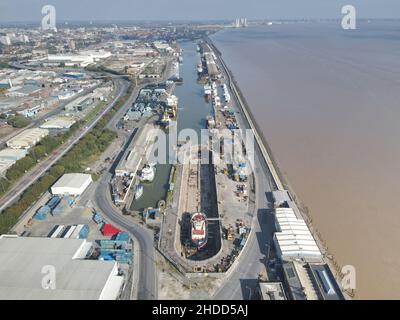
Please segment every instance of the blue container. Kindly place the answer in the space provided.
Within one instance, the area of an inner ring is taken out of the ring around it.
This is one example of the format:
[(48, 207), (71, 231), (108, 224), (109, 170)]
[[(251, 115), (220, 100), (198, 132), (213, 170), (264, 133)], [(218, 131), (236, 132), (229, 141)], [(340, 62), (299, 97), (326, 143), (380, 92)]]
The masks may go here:
[(40, 221), (42, 221), (46, 219), (47, 218), (47, 214), (50, 212), (50, 208), (46, 206), (43, 206), (34, 214), (33, 219)]
[(131, 264), (132, 262), (132, 254), (130, 253), (125, 252), (123, 253), (119, 253), (115, 255), (115, 260), (122, 264)]
[(113, 255), (125, 253), (126, 251), (122, 249), (105, 249), (101, 248), (100, 250), (100, 254), (103, 255)]
[(99, 224), (103, 222), (102, 216), (98, 213), (97, 212), (93, 215), (93, 219), (96, 224)]
[(125, 250), (127, 245), (127, 242), (125, 241), (107, 240), (100, 240), (100, 245), (102, 250), (103, 249), (108, 250), (106, 249), (115, 250)]
[(51, 207), (50, 208), (50, 209), (54, 209), (59, 203), (61, 199), (60, 198), (59, 196), (54, 196), (48, 201), (47, 206)]
[(47, 205), (45, 205), (41, 207), (37, 212), (39, 214), (46, 214), (50, 213), (51, 210), (49, 206)]
[(119, 234), (118, 232), (116, 239), (114, 240), (119, 241), (124, 241), (128, 242), (130, 237), (129, 238), (129, 234), (126, 232), (120, 232)]
[(60, 201), (58, 205), (53, 209), (52, 214), (53, 215), (60, 215), (66, 210), (67, 206), (65, 202), (66, 201)]
[(98, 257), (98, 261), (99, 260), (111, 261), (115, 259), (111, 256), (109, 255), (108, 255), (101, 255)]
[(79, 239), (87, 239), (88, 237), (89, 231), (89, 227), (86, 223), (82, 228), (79, 234)]
[(64, 198), (68, 205), (71, 206), (74, 204), (75, 200), (73, 197), (67, 195), (65, 196), (64, 197)]

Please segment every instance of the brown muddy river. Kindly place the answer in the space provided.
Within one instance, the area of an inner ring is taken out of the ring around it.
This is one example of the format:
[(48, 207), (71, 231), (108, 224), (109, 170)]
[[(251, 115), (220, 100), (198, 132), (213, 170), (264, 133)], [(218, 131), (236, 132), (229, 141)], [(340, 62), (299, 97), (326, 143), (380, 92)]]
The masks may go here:
[(400, 22), (373, 22), (359, 22), (357, 31), (345, 31), (340, 28), (340, 23), (317, 23), (278, 25), (240, 29), (226, 29), (214, 35), (213, 39), (236, 78), (282, 170), (302, 202), (309, 208), (315, 226), (323, 236), (331, 252), (341, 265), (355, 265), (357, 273), (356, 298), (400, 298), (400, 203), (396, 202), (400, 194)]

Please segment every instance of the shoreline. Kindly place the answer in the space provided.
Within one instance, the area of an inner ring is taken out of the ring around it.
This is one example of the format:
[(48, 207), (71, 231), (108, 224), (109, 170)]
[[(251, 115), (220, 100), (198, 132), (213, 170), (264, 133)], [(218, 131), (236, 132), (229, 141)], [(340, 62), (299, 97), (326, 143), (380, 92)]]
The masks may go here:
[(280, 187), (288, 191), (297, 205), (302, 216), (314, 238), (324, 258), (324, 262), (328, 265), (340, 288), (346, 300), (354, 298), (355, 294), (351, 294), (343, 289), (341, 282), (342, 280), (341, 267), (332, 254), (328, 252), (326, 241), (324, 241), (322, 236), (312, 223), (312, 218), (306, 206), (301, 201), (280, 169), (276, 159), (274, 157), (271, 149), (263, 134), (260, 134), (261, 131), (251, 111), (247, 102), (236, 81), (232, 71), (228, 67), (222, 57), (222, 53), (218, 49), (210, 37), (205, 37), (204, 39), (214, 51), (228, 78), (229, 86), (235, 97), (242, 111), (249, 126), (253, 131), (255, 135), (255, 139), (261, 152), (262, 158), (271, 174), (275, 184), (278, 190), (281, 190)]

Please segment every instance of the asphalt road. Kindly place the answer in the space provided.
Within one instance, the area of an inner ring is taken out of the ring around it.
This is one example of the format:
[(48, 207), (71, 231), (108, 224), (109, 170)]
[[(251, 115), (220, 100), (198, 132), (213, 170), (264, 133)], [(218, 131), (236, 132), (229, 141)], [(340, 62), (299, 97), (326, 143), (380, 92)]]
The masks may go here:
[(135, 241), (135, 245), (139, 245), (139, 257), (134, 257), (134, 259), (139, 259), (138, 285), (137, 298), (139, 300), (157, 300), (157, 277), (155, 259), (155, 253), (153, 235), (151, 231), (133, 223), (132, 220), (127, 217), (122, 215), (120, 210), (113, 205), (110, 192), (110, 185), (111, 173), (107, 172), (102, 177), (98, 184), (95, 194), (95, 201), (98, 207), (106, 218), (115, 225), (129, 232)]
[(29, 187), (57, 162), (62, 157), (82, 138), (94, 127), (97, 123), (115, 104), (125, 93), (128, 87), (127, 83), (117, 79), (119, 89), (118, 93), (115, 97), (103, 111), (75, 137), (70, 141), (59, 147), (50, 157), (45, 160), (43, 160), (36, 166), (19, 180), (0, 200), (0, 212), (1, 212), (19, 198), (24, 191)]

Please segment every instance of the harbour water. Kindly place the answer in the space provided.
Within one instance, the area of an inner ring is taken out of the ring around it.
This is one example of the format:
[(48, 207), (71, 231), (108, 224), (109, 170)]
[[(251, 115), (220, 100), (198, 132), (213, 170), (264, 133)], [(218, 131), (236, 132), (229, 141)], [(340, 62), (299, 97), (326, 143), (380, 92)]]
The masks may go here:
[(322, 235), (330, 251), (341, 265), (353, 265), (356, 269), (356, 298), (400, 298), (400, 253), (400, 206), (396, 200), (400, 190), (400, 146), (398, 142), (400, 135), (400, 97), (399, 92), (400, 76), (400, 21), (366, 21), (359, 22), (357, 30), (345, 31), (340, 28), (340, 22), (325, 22), (284, 24), (240, 29), (225, 29), (212, 37), (237, 81), (282, 170), (300, 199), (308, 208), (313, 220), (313, 224)]
[[(195, 130), (199, 135), (201, 129), (206, 129), (206, 116), (212, 113), (211, 106), (205, 102), (203, 94), (203, 87), (197, 83), (197, 72), (196, 67), (198, 63), (199, 56), (196, 50), (196, 42), (181, 42), (180, 45), (183, 50), (183, 63), (180, 67), (180, 77), (183, 78), (183, 84), (177, 86), (174, 93), (178, 98), (178, 126), (169, 130), (178, 130), (178, 133), (185, 129), (189, 128)], [(144, 185), (144, 189), (143, 196), (137, 201), (133, 201), (131, 209), (140, 211), (148, 207), (157, 207), (157, 202), (161, 199), (165, 199), (168, 188), (169, 175), (171, 166), (167, 164), (158, 164), (157, 167), (156, 177), (152, 183)]]
[(206, 116), (212, 113), (212, 109), (211, 104), (206, 103), (204, 99), (204, 91), (203, 86), (197, 83), (197, 71), (196, 67), (199, 62), (199, 55), (196, 51), (197, 44), (193, 42), (181, 42), (180, 45), (183, 50), (183, 64), (180, 69), (181, 76), (184, 81), (182, 85), (176, 87), (175, 94), (179, 97), (178, 124), (178, 133), (184, 129), (189, 128), (196, 130), (197, 134), (201, 132), (199, 131), (206, 128)]

